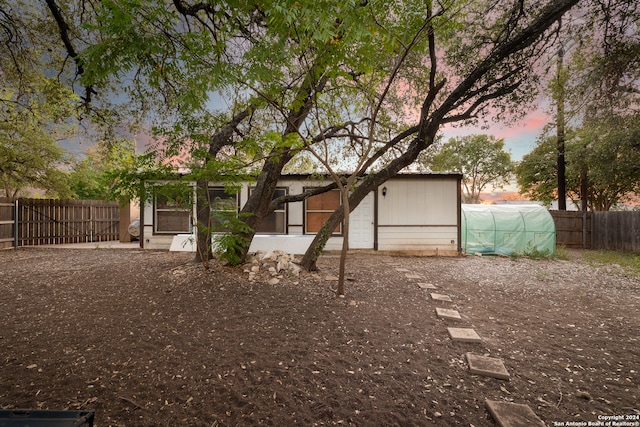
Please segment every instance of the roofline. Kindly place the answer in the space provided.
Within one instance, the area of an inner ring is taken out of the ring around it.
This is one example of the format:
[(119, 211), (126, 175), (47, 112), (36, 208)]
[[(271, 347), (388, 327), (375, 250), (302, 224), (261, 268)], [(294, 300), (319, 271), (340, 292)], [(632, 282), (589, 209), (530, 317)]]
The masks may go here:
[[(449, 178), (462, 179), (463, 175), (458, 173), (399, 173), (388, 179), (390, 180), (398, 178), (401, 179), (422, 178), (426, 179)], [(331, 179), (329, 174), (309, 173), (293, 173), (289, 174), (282, 174), (279, 178), (306, 179), (320, 177)], [(341, 176), (345, 176), (347, 174), (338, 174)]]
[[(425, 179), (451, 178), (460, 180), (463, 178), (463, 174), (457, 173), (414, 173), (409, 172), (405, 173), (398, 173), (387, 180), (400, 179), (410, 179), (414, 178)], [(285, 173), (280, 175), (280, 179), (307, 180), (307, 179), (326, 180), (331, 180), (330, 174), (312, 173)], [(188, 174), (184, 172), (177, 172), (173, 175), (177, 178), (186, 176)], [(345, 176), (348, 174), (340, 173), (339, 176)], [(156, 179), (159, 181), (168, 179)]]

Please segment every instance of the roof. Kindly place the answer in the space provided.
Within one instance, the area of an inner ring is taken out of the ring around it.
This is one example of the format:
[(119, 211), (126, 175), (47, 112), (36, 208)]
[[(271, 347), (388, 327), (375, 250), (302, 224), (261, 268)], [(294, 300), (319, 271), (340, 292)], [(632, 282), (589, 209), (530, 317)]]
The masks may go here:
[[(456, 173), (400, 173), (390, 178), (391, 179), (409, 179), (413, 178), (428, 179), (449, 178), (458, 179), (462, 179), (462, 174)], [(312, 178), (323, 177), (330, 179), (329, 174), (311, 173), (292, 173), (288, 174), (282, 174), (281, 178), (301, 179), (300, 180)]]

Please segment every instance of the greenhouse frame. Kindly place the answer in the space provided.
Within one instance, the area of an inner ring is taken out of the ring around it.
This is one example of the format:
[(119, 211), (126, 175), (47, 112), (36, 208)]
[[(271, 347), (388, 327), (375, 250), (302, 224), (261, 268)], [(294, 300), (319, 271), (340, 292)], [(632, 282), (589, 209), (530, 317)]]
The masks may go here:
[(554, 256), (556, 243), (556, 230), (552, 216), (545, 207), (533, 204), (529, 205), (479, 205), (461, 204), (462, 216), (461, 238), (462, 250), (465, 254), (502, 255), (533, 255)]

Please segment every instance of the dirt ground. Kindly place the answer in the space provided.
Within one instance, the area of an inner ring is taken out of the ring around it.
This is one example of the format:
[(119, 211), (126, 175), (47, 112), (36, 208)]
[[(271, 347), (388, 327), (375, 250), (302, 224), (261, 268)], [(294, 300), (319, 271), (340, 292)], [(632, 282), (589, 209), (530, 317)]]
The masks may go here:
[[(517, 259), (493, 257), (439, 258), (393, 257), (388, 255), (354, 254), (348, 260), (347, 296), (343, 299), (334, 296), (338, 257), (322, 256), (317, 273), (281, 274), (277, 284), (268, 284), (273, 275), (262, 265), (253, 282), (248, 281), (249, 266), (235, 269), (214, 264), (207, 270), (192, 261), (192, 254), (131, 250), (24, 249), (0, 251), (0, 408), (96, 409), (96, 426), (243, 426), (247, 425), (462, 426), (496, 426), (485, 406), (485, 399), (527, 404), (550, 427), (573, 421), (596, 422), (606, 415), (637, 417), (640, 411), (640, 278), (610, 265), (593, 266), (581, 261), (579, 252), (571, 252), (572, 261)], [(470, 374), (465, 357), (467, 352), (501, 358), (512, 377), (507, 381)], [(449, 326), (475, 328), (483, 343), (453, 343), (446, 330)], [(433, 283), (454, 302), (437, 303), (418, 283)], [(435, 307), (454, 308), (463, 316), (459, 321), (442, 320), (435, 315)]]

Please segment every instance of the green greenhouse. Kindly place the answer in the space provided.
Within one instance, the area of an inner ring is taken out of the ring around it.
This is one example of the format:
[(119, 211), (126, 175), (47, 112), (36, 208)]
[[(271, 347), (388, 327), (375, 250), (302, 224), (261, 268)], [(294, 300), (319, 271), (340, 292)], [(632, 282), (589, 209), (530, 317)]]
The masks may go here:
[(555, 253), (556, 233), (555, 226), (552, 216), (545, 207), (537, 205), (478, 205), (462, 204), (462, 222), (461, 235), (462, 251), (467, 254), (508, 255), (541, 254), (552, 257)]

